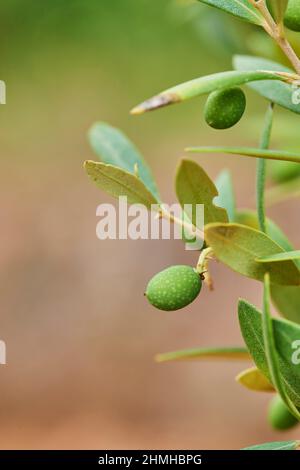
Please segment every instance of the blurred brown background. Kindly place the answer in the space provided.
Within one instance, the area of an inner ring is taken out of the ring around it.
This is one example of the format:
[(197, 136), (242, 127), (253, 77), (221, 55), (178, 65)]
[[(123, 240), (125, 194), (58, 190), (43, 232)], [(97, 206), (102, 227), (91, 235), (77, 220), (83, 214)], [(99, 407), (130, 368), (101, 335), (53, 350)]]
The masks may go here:
[[(243, 345), (237, 321), (237, 298), (243, 297), (261, 306), (261, 284), (240, 277), (221, 265), (212, 265), (216, 290), (212, 294), (205, 290), (194, 304), (185, 310), (173, 313), (160, 312), (148, 305), (143, 296), (144, 287), (151, 276), (171, 263), (195, 263), (197, 254), (186, 252), (181, 242), (153, 241), (98, 241), (95, 233), (97, 204), (110, 199), (89, 182), (82, 168), (84, 159), (94, 158), (86, 140), (86, 131), (95, 120), (104, 120), (124, 130), (136, 143), (151, 164), (166, 202), (174, 202), (173, 178), (176, 166), (186, 145), (240, 143), (256, 145), (266, 103), (248, 90), (248, 109), (243, 121), (231, 131), (217, 132), (207, 128), (202, 116), (202, 99), (137, 118), (130, 117), (128, 111), (133, 105), (169, 86), (204, 74), (229, 69), (231, 53), (254, 52), (256, 47), (269, 56), (276, 54), (254, 28), (194, 2), (169, 0), (43, 0), (2, 0), (0, 8), (0, 41), (1, 79), (7, 83), (7, 106), (0, 106), (1, 166), (1, 302), (0, 337), (7, 345), (7, 366), (0, 366), (0, 445), (1, 449), (182, 448), (237, 448), (270, 440), (287, 439), (298, 434), (294, 431), (284, 434), (271, 432), (265, 418), (268, 396), (248, 392), (234, 382), (234, 376), (248, 364), (217, 362), (154, 364), (155, 353), (195, 346)], [(224, 166), (232, 170), (239, 207), (255, 207), (254, 194), (255, 161), (233, 157), (199, 156), (198, 160), (213, 178)], [(299, 228), (295, 203), (284, 203), (273, 208), (268, 213), (284, 227), (291, 239), (296, 242)], [(280, 110), (273, 144), (292, 146), (291, 130), (297, 119)]]

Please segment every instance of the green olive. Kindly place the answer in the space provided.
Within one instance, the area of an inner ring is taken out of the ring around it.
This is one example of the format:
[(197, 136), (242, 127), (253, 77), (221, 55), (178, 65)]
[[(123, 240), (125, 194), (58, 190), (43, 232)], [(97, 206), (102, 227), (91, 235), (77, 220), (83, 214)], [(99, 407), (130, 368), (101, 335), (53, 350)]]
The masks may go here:
[(216, 91), (211, 93), (207, 99), (204, 111), (204, 116), (208, 125), (216, 129), (227, 129), (235, 125), (240, 120), (244, 113), (246, 105), (246, 100), (244, 92), (237, 87), (225, 89)]
[(145, 294), (151, 304), (160, 310), (171, 311), (177, 310), (182, 308), (193, 302), (200, 292), (202, 285), (202, 281), (200, 275), (192, 267), (184, 265), (178, 265), (176, 266), (172, 266), (155, 275), (148, 284)]
[(287, 28), (294, 31), (300, 32), (300, 4), (299, 0), (289, 0), (287, 9), (285, 13), (284, 19), (284, 23)]
[(271, 177), (274, 182), (279, 183), (286, 182), (294, 179), (300, 177), (300, 167), (299, 163), (294, 162), (282, 161), (278, 161), (274, 160), (269, 162), (270, 166), (270, 173)]
[(269, 406), (268, 415), (268, 420), (272, 427), (277, 430), (285, 430), (290, 428), (296, 425), (298, 421), (290, 412), (288, 408), (283, 401), (279, 395), (276, 395), (271, 401)]

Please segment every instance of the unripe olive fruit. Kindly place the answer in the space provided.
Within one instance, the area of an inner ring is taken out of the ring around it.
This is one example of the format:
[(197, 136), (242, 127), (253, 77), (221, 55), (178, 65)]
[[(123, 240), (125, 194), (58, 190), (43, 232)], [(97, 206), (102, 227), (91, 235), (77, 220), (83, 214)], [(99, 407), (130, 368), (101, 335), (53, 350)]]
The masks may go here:
[(202, 285), (202, 281), (200, 276), (192, 266), (180, 265), (175, 265), (177, 266), (172, 266), (156, 274), (149, 282), (145, 294), (150, 303), (158, 309), (168, 311), (174, 311), (182, 308), (193, 302), (200, 292)]
[(271, 401), (269, 406), (268, 415), (268, 420), (272, 427), (277, 430), (285, 430), (290, 428), (296, 425), (298, 421), (290, 412), (288, 408), (283, 401), (279, 395), (276, 395)]
[(299, 163), (294, 162), (282, 161), (278, 161), (274, 160), (270, 162), (270, 174), (274, 182), (279, 183), (285, 182), (300, 177), (300, 167)]
[(285, 13), (284, 20), (284, 22), (285, 26), (291, 30), (295, 31), (300, 32), (300, 4), (299, 0), (289, 0), (287, 9)]
[(215, 91), (210, 94), (206, 102), (204, 110), (204, 116), (208, 125), (216, 129), (227, 129), (235, 125), (240, 120), (244, 113), (246, 105), (246, 100), (244, 92), (239, 87), (234, 87), (232, 88), (224, 89)]

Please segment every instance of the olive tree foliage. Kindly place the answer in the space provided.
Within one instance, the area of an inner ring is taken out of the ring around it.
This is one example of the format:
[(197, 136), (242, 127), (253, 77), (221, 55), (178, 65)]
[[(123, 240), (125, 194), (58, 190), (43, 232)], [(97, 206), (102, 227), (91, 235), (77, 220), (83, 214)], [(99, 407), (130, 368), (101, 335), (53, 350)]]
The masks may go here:
[[(185, 150), (191, 156), (181, 161), (177, 170), (175, 186), (180, 206), (204, 204), (205, 230), (191, 217), (174, 218), (165, 208), (151, 171), (141, 154), (122, 132), (103, 122), (94, 123), (89, 133), (90, 143), (100, 161), (85, 161), (85, 169), (89, 177), (99, 188), (116, 197), (127, 196), (130, 203), (141, 203), (150, 210), (154, 203), (158, 208), (157, 215), (192, 231), (203, 243), (194, 266), (172, 266), (152, 277), (145, 291), (145, 301), (162, 310), (179, 310), (194, 301), (205, 288), (213, 289), (209, 266), (216, 259), (241, 275), (259, 281), (263, 286), (263, 299), (259, 309), (242, 298), (238, 304), (238, 319), (245, 346), (195, 348), (156, 355), (157, 362), (197, 359), (202, 360), (211, 358), (248, 361), (248, 366), (236, 378), (237, 382), (251, 391), (272, 394), (268, 415), (270, 424), (276, 429), (283, 430), (297, 425), (300, 420), (300, 250), (293, 246), (281, 229), (266, 214), (266, 201), (270, 204), (299, 194), (300, 170), (300, 152), (271, 148), (272, 125), (277, 106), (294, 113), (295, 129), (300, 111), (300, 61), (290, 42), (288, 29), (300, 32), (300, 2), (296, 0), (200, 0), (200, 1), (262, 29), (282, 51), (289, 66), (255, 56), (234, 56), (232, 70), (201, 77), (172, 87), (135, 106), (131, 111), (132, 115), (138, 115), (203, 95), (208, 95), (204, 110), (204, 117), (208, 125), (219, 130), (233, 127), (243, 116), (246, 105), (246, 95), (242, 88), (249, 87), (267, 100), (266, 112), (261, 121), (261, 132), (257, 147), (213, 146), (190, 147)], [(190, 157), (206, 153), (255, 158), (257, 162), (256, 182), (257, 211), (241, 210), (236, 206), (232, 178), (228, 170), (223, 170), (214, 183), (202, 167)], [(254, 446), (246, 449), (292, 450), (298, 447), (298, 441), (281, 441)], [(279, 169), (274, 177), (275, 187), (266, 191), (267, 164), (281, 160)], [(271, 301), (282, 318), (273, 317), (271, 313)]]

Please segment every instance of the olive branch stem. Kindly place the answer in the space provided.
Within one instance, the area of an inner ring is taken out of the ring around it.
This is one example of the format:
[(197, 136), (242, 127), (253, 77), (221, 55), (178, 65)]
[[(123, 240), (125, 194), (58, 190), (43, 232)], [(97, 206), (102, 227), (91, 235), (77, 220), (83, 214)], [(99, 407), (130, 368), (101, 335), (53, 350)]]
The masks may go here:
[(196, 238), (200, 240), (204, 240), (204, 232), (196, 227), (192, 224), (187, 222), (182, 218), (175, 216), (165, 208), (163, 204), (161, 204), (159, 213), (158, 214), (159, 217), (164, 218), (169, 221), (183, 228), (194, 238), (196, 237)]
[(300, 61), (296, 53), (290, 43), (286, 37), (282, 21), (277, 24), (274, 20), (266, 4), (266, 0), (250, 0), (251, 4), (259, 11), (264, 19), (262, 25), (266, 32), (268, 33), (281, 49), (292, 65), (297, 73), (300, 74)]

